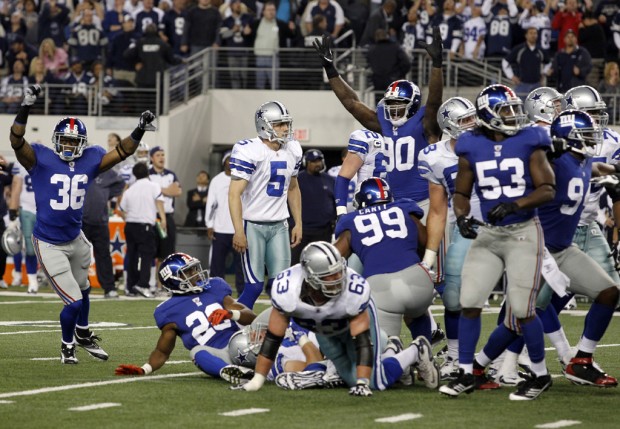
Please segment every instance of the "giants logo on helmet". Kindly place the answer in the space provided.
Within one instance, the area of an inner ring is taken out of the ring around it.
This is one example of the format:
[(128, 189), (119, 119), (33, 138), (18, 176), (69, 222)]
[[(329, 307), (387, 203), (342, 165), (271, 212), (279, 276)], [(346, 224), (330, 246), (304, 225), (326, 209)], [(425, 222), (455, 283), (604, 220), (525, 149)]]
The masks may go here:
[(568, 114), (570, 115), (564, 115), (560, 116), (560, 126), (563, 127), (574, 127), (575, 125), (575, 115)]

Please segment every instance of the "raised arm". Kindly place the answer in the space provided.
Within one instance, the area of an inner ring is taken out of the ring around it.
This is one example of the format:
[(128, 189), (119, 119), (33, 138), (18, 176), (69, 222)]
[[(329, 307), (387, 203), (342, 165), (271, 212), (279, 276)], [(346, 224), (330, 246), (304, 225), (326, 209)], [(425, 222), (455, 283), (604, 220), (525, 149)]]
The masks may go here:
[(131, 135), (125, 138), (113, 149), (106, 153), (102, 159), (99, 169), (100, 172), (106, 171), (127, 158), (134, 153), (146, 131), (155, 131), (155, 127), (151, 124), (155, 119), (155, 115), (151, 112), (147, 110), (141, 114), (138, 125), (131, 134)]
[(32, 105), (36, 102), (37, 96), (41, 93), (42, 89), (39, 85), (34, 85), (27, 88), (25, 91), (23, 100), (13, 123), (10, 129), (10, 140), (11, 146), (14, 151), (18, 161), (26, 170), (30, 170), (36, 163), (36, 156), (32, 147), (24, 138), (28, 116)]
[(443, 73), (442, 69), (443, 55), (443, 44), (440, 31), (438, 26), (433, 28), (432, 43), (428, 44), (422, 40), (420, 43), (426, 50), (431, 57), (432, 61), (431, 77), (430, 79), (425, 114), (423, 120), (424, 133), (429, 143), (436, 143), (441, 137), (442, 132), (437, 122), (437, 113), (442, 102), (443, 92)]

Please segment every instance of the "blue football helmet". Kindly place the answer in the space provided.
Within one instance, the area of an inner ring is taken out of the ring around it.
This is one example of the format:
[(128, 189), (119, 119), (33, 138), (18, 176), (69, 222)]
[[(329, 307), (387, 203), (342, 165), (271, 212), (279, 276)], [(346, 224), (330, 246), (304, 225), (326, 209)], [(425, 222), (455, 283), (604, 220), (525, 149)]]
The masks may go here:
[(390, 121), (395, 128), (401, 126), (418, 111), (421, 103), (421, 95), (419, 87), (412, 82), (405, 80), (398, 80), (391, 83), (386, 90), (383, 98), (380, 103), (384, 104), (384, 115), (385, 119)]
[(582, 155), (586, 157), (590, 157), (598, 155), (602, 146), (602, 135), (600, 127), (596, 124), (595, 120), (587, 113), (579, 110), (567, 110), (563, 112), (552, 122), (550, 130), (552, 137), (565, 139), (571, 151)]
[(476, 106), (479, 123), (489, 129), (495, 131), (511, 136), (516, 134), (527, 122), (527, 117), (523, 112), (523, 104), (520, 98), (516, 95), (512, 89), (504, 85), (499, 84), (495, 84), (487, 87), (482, 90), (476, 99)]
[(476, 108), (468, 99), (461, 97), (452, 97), (447, 100), (441, 105), (437, 114), (437, 121), (442, 131), (449, 135), (456, 140), (461, 134), (477, 125), (476, 114)]
[(393, 196), (390, 188), (385, 179), (375, 177), (371, 177), (360, 183), (354, 196), (355, 202), (358, 208), (362, 208), (374, 205), (392, 202), (393, 200)]
[(87, 144), (87, 130), (85, 125), (80, 119), (73, 117), (66, 117), (59, 121), (56, 125), (53, 132), (52, 141), (55, 151), (62, 160), (66, 161), (70, 161), (81, 156)]
[(174, 294), (179, 294), (198, 293), (209, 288), (209, 275), (207, 270), (203, 270), (200, 262), (198, 259), (184, 253), (174, 253), (165, 258), (161, 264), (158, 273), (160, 282), (165, 289)]

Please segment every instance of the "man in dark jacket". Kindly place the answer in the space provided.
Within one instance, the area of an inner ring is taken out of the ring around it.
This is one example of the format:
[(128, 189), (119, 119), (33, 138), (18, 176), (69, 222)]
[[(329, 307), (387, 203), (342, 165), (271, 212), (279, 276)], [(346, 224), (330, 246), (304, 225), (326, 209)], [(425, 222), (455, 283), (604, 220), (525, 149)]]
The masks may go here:
[(376, 91), (381, 91), (377, 95), (377, 103), (383, 96), (383, 91), (393, 81), (405, 78), (407, 73), (410, 69), (411, 65), (410, 59), (400, 45), (388, 39), (387, 32), (383, 29), (377, 29), (375, 33), (375, 44), (369, 47), (367, 57), (368, 64), (372, 71), (372, 82)]
[(548, 75), (556, 74), (557, 82), (556, 88), (563, 93), (574, 87), (586, 84), (586, 79), (592, 68), (592, 61), (589, 52), (584, 48), (577, 45), (577, 37), (571, 28), (569, 29), (564, 36), (565, 47), (556, 56), (553, 62), (552, 69), (548, 71)]

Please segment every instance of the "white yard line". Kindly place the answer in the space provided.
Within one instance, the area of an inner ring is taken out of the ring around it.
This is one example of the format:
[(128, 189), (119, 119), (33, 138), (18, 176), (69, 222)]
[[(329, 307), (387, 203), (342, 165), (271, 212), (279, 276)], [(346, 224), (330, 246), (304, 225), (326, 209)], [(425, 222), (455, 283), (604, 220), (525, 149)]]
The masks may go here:
[(399, 415), (388, 417), (375, 419), (375, 422), (382, 423), (396, 423), (411, 420), (418, 419), (424, 416), (421, 414), (408, 413), (406, 414)]
[(270, 411), (269, 409), (259, 408), (251, 408), (247, 409), (242, 409), (221, 413), (217, 413), (222, 416), (234, 417), (248, 415), (268, 412)]
[[(26, 334), (40, 333), (59, 332), (62, 330), (58, 329), (50, 329), (48, 330), (41, 330), (23, 331), (1, 332), (0, 331), (0, 335), (17, 335)], [(155, 326), (147, 326), (143, 327), (128, 327), (106, 328), (98, 328), (97, 331), (118, 330), (135, 330), (154, 329), (158, 328)], [(92, 327), (95, 325), (89, 325)]]
[(9, 404), (14, 403), (14, 401), (6, 400), (0, 400), (0, 404)]
[(571, 420), (561, 420), (559, 421), (549, 423), (536, 425), (535, 428), (546, 429), (550, 429), (561, 428), (580, 424), (583, 422)]
[(78, 407), (68, 408), (69, 411), (89, 411), (106, 408), (121, 406), (123, 404), (117, 403), (97, 403), (99, 404), (95, 404)]
[(30, 396), (54, 392), (78, 389), (81, 388), (96, 387), (117, 384), (163, 379), (170, 378), (175, 378), (191, 376), (204, 375), (204, 372), (192, 372), (190, 373), (184, 373), (174, 374), (141, 376), (121, 378), (113, 380), (98, 382), (92, 382), (59, 386), (44, 388), (21, 391), (4, 393), (0, 394), (0, 399), (7, 398), (11, 398), (21, 396)]

